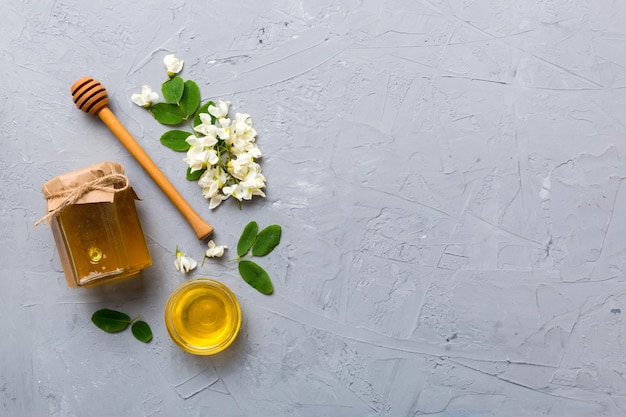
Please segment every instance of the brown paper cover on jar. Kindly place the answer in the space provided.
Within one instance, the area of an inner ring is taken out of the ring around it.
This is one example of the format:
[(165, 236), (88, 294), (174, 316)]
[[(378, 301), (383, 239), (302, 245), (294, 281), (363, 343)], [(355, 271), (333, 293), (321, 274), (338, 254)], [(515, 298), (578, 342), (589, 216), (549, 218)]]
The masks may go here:
[[(124, 175), (124, 169), (121, 164), (113, 162), (104, 161), (85, 168), (65, 173), (58, 176), (46, 182), (42, 187), (42, 192), (47, 201), (47, 213), (53, 212), (63, 205), (69, 194), (86, 184), (92, 183), (102, 178), (114, 175), (117, 177)], [(107, 187), (100, 187), (96, 189), (86, 189), (78, 199), (70, 204), (82, 204), (108, 202), (113, 202), (115, 194), (120, 188), (117, 186), (111, 186)], [(126, 178), (126, 188), (129, 182)]]

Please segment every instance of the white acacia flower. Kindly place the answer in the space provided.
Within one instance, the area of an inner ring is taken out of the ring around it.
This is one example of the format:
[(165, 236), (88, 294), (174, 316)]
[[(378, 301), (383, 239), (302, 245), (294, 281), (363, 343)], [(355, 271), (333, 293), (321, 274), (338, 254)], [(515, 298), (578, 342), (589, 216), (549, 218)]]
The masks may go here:
[(220, 188), (220, 184), (216, 181), (211, 181), (213, 182), (208, 183), (206, 187), (201, 185), (202, 189), (202, 195), (207, 199), (211, 199), (219, 195)]
[(208, 112), (217, 119), (224, 118), (227, 116), (230, 105), (230, 102), (226, 101), (218, 100), (217, 106), (209, 105), (208, 108)]
[(196, 268), (197, 262), (192, 258), (187, 256), (176, 248), (176, 256), (175, 265), (176, 269), (182, 273), (186, 273)]
[(215, 166), (207, 169), (201, 176), (198, 181), (198, 185), (202, 188), (202, 194), (205, 198), (210, 200), (209, 208), (212, 209), (220, 205), (227, 197), (219, 192), (229, 179), (229, 175), (219, 166)]
[(222, 257), (224, 254), (225, 249), (227, 249), (227, 246), (223, 245), (216, 245), (214, 241), (213, 240), (209, 240), (208, 244), (208, 248), (205, 254), (206, 257), (211, 257), (209, 258), (218, 257)]
[(224, 195), (233, 197), (240, 201), (245, 200), (250, 200), (255, 195), (266, 197), (262, 189), (265, 185), (265, 179), (261, 174), (251, 170), (245, 181), (240, 181), (239, 183), (223, 187), (223, 191)]
[(163, 61), (167, 69), (167, 73), (170, 78), (177, 74), (181, 71), (183, 67), (184, 61), (176, 58), (174, 54), (169, 54), (164, 57)]
[(193, 147), (213, 147), (217, 142), (217, 138), (214, 136), (208, 135), (197, 137), (195, 135), (191, 135), (185, 140), (189, 145)]
[(209, 198), (209, 209), (213, 209), (220, 205), (222, 201), (226, 200), (229, 197), (221, 194), (217, 194)]
[(229, 173), (239, 180), (243, 180), (248, 173), (252, 164), (257, 165), (254, 161), (254, 158), (250, 154), (246, 153), (240, 153), (235, 159), (231, 159), (228, 163), (227, 166)]
[(233, 135), (232, 140), (232, 146), (231, 150), (232, 154), (238, 157), (244, 153), (254, 158), (258, 158), (262, 156), (262, 154), (260, 150), (254, 141), (248, 141), (238, 136)]
[(224, 194), (228, 196), (232, 196), (240, 201), (245, 200), (250, 200), (252, 197), (252, 190), (244, 184), (240, 182), (240, 183), (225, 187), (223, 189)]
[(199, 113), (199, 117), (201, 121), (199, 125), (194, 127), (194, 130), (202, 134), (207, 136), (216, 137), (218, 132), (218, 128), (212, 123), (211, 116), (206, 113)]
[(217, 119), (217, 124), (218, 122), (219, 126), (216, 133), (219, 138), (223, 140), (227, 143), (231, 143), (231, 122), (229, 118), (221, 118)]
[(257, 133), (252, 126), (252, 121), (250, 115), (240, 113), (236, 113), (235, 119), (233, 122), (233, 135), (237, 136), (242, 140), (254, 142)]
[(215, 166), (207, 169), (200, 177), (198, 181), (198, 185), (204, 189), (214, 189), (214, 191), (210, 192), (208, 196), (213, 196), (225, 184), (229, 177), (227, 173), (219, 166)]
[(219, 162), (219, 158), (215, 149), (210, 148), (206, 148), (203, 146), (192, 146), (187, 152), (187, 156), (183, 160), (188, 164), (190, 168), (190, 172), (194, 172), (205, 168), (209, 165), (214, 165)]
[(155, 92), (152, 91), (151, 86), (147, 85), (143, 85), (141, 94), (136, 93), (131, 95), (131, 101), (137, 105), (145, 108), (149, 108), (153, 102), (159, 100), (159, 95)]
[(250, 200), (255, 195), (266, 197), (262, 190), (265, 186), (266, 179), (262, 173), (259, 165), (253, 162), (248, 165), (246, 170), (241, 177), (235, 177), (241, 180), (237, 183), (223, 188), (223, 193), (228, 196), (232, 196), (238, 200)]
[(266, 179), (262, 173), (261, 174), (261, 169), (259, 165), (255, 163), (252, 163), (246, 175), (243, 179), (243, 182), (247, 184), (254, 189), (260, 189), (265, 187), (265, 183)]

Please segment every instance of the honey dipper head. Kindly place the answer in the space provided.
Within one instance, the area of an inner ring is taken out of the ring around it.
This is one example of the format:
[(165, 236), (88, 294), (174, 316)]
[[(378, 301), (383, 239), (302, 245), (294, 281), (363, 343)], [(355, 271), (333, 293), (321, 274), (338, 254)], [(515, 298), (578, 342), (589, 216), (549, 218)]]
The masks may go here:
[(103, 108), (108, 105), (108, 96), (106, 90), (101, 83), (89, 77), (83, 77), (74, 83), (71, 88), (72, 97), (74, 102), (79, 109), (90, 114), (95, 115)]

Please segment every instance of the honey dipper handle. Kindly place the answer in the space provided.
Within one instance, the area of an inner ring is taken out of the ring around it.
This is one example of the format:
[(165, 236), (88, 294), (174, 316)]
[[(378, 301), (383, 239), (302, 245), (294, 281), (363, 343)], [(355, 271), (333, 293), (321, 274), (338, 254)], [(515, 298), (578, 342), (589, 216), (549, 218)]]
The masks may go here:
[(198, 239), (203, 239), (209, 236), (213, 232), (213, 227), (204, 221), (183, 198), (169, 181), (163, 174), (145, 151), (141, 147), (112, 112), (111, 112), (108, 107), (104, 107), (96, 113), (145, 170), (177, 208), (193, 229)]

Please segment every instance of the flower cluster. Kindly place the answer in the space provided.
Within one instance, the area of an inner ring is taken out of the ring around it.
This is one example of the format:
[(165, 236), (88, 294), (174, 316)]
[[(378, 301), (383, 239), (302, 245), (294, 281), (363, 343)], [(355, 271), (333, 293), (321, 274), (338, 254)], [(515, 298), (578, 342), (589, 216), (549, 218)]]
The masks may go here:
[(209, 101), (200, 107), (200, 94), (197, 84), (190, 80), (185, 81), (177, 75), (182, 69), (185, 62), (170, 54), (164, 58), (168, 79), (163, 84), (161, 90), (167, 103), (152, 104), (160, 98), (148, 85), (144, 85), (141, 94), (133, 94), (130, 99), (136, 104), (147, 109), (161, 124), (176, 125), (187, 121), (193, 132), (178, 130), (167, 131), (161, 138), (161, 142), (175, 151), (186, 151), (186, 156), (183, 160), (188, 164), (187, 179), (197, 180), (204, 197), (210, 201), (209, 208), (213, 209), (232, 196), (237, 200), (240, 207), (242, 200), (249, 200), (254, 196), (265, 196), (264, 191), (266, 181), (259, 164), (255, 161), (263, 155), (256, 144), (257, 131), (253, 128), (250, 114), (236, 113), (233, 118), (229, 118), (230, 102), (220, 100), (216, 103)]
[(205, 198), (210, 200), (210, 209), (214, 208), (231, 196), (239, 200), (250, 200), (253, 195), (265, 196), (263, 189), (266, 181), (259, 164), (254, 160), (262, 156), (261, 152), (255, 142), (256, 132), (252, 126), (252, 121), (248, 114), (236, 113), (233, 120), (227, 117), (230, 103), (219, 100), (218, 105), (208, 105), (208, 113), (199, 113), (201, 123), (194, 127), (195, 135), (189, 136), (186, 140), (190, 147), (184, 160), (189, 166), (189, 172), (204, 171), (199, 177), (198, 184), (202, 189), (202, 193)]

